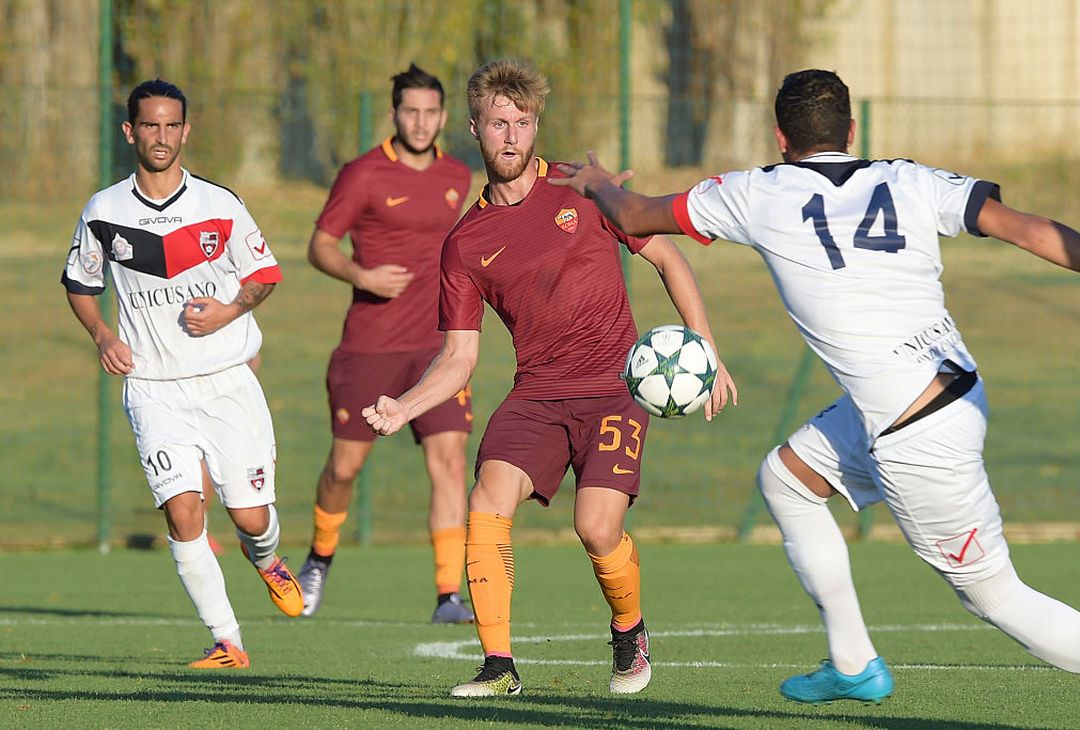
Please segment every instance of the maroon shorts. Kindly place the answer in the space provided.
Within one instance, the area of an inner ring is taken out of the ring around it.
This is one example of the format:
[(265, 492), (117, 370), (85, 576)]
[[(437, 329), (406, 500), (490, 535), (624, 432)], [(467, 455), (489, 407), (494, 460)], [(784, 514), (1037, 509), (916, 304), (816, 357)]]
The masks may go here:
[[(395, 353), (357, 353), (336, 349), (331, 357), (327, 374), (327, 384), (333, 437), (340, 439), (371, 442), (377, 437), (361, 414), (363, 408), (374, 403), (380, 395), (399, 396), (418, 382), (438, 352), (438, 349)], [(451, 431), (470, 432), (473, 418), (471, 407), (471, 388), (468, 386), (454, 397), (413, 420), (410, 424), (416, 443), (433, 434)]]
[(639, 492), (641, 459), (649, 420), (649, 415), (627, 394), (621, 395), (547, 401), (508, 399), (501, 404), (490, 419), (479, 449), (476, 462), (477, 474), (482, 463), (487, 460), (505, 461), (523, 470), (532, 480), (534, 491), (532, 496), (546, 507), (556, 493), (568, 467), (572, 467), (576, 478), (576, 487), (605, 487), (627, 494), (632, 502)]

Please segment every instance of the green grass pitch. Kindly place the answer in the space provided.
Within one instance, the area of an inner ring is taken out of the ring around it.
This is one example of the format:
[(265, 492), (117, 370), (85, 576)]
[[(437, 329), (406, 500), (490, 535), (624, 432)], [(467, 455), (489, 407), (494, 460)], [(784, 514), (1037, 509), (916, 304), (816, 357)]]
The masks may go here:
[[(258, 579), (234, 549), (222, 562), (254, 665), (246, 672), (198, 675), (183, 668), (208, 643), (164, 551), (4, 552), (21, 546), (91, 544), (95, 534), (96, 363), (91, 343), (69, 313), (58, 279), (77, 214), (90, 190), (66, 200), (0, 202), (8, 234), (0, 244), (0, 290), (11, 336), (1, 338), (0, 437), (0, 569), (7, 580), (0, 601), (0, 727), (289, 727), (878, 728), (1080, 728), (1080, 678), (1043, 667), (1012, 642), (962, 611), (948, 587), (901, 545), (854, 544), (852, 554), (867, 620), (898, 681), (896, 695), (880, 707), (846, 704), (807, 708), (782, 700), (775, 688), (787, 674), (812, 669), (826, 653), (816, 611), (801, 591), (777, 546), (643, 544), (645, 607), (656, 663), (655, 682), (643, 695), (619, 700), (607, 695), (606, 610), (580, 547), (519, 544), (514, 617), (525, 696), (497, 702), (450, 701), (446, 689), (473, 674), (480, 657), (471, 627), (431, 627), (430, 555), (424, 529), (428, 487), (419, 454), (407, 436), (380, 443), (371, 463), (376, 547), (344, 549), (333, 570), (326, 606), (314, 621), (288, 620), (274, 612)], [(998, 243), (965, 238), (942, 242), (948, 303), (987, 381), (992, 414), (985, 459), (1008, 526), (1020, 522), (1080, 522), (1077, 353), (1080, 349), (1080, 278)], [(705, 249), (681, 239), (703, 289), (722, 356), (740, 387), (740, 404), (709, 426), (695, 418), (652, 424), (646, 449), (642, 497), (631, 513), (631, 530), (667, 538), (678, 528), (735, 528), (751, 496), (756, 467), (772, 441), (803, 346), (784, 314), (763, 265), (751, 251), (720, 243)], [(337, 342), (349, 292), (308, 266), (303, 251), (326, 190), (302, 187), (275, 191), (240, 189), (280, 259), (287, 280), (257, 313), (266, 336), (262, 380), (275, 421), (279, 447), (278, 498), (287, 552), (299, 563), (310, 537), (313, 490), (329, 444), (323, 379), (327, 357)], [(112, 454), (111, 537), (114, 547), (133, 534), (162, 535), (164, 526), (146, 490), (114, 378), (110, 385)], [(1080, 219), (1077, 167), (1063, 160), (1020, 168), (970, 170), (1002, 183), (1009, 202), (1074, 224)], [(1014, 545), (1015, 561), (1024, 580), (1073, 605), (1080, 605), (1080, 544)], [(485, 420), (509, 387), (514, 360), (502, 325), (488, 313), (474, 389), (477, 433), (469, 443), (471, 460)], [(630, 292), (640, 329), (676, 320), (648, 264), (630, 264)], [(514, 521), (518, 537), (571, 529), (570, 500), (564, 493), (547, 511), (525, 504)], [(836, 386), (818, 365), (797, 407), (793, 427), (836, 397)], [(643, 193), (686, 189), (703, 174), (685, 170), (662, 181), (639, 179)], [(219, 506), (210, 524), (219, 538), (229, 533)], [(841, 505), (837, 517), (849, 527), (853, 518)], [(877, 524), (892, 521), (877, 507)]]
[[(609, 616), (580, 546), (517, 545), (517, 585), (514, 597), (515, 648), (525, 694), (498, 700), (452, 700), (446, 690), (475, 673), (480, 653), (472, 626), (431, 626), (430, 551), (418, 546), (343, 549), (334, 565), (323, 610), (313, 619), (287, 619), (274, 610), (261, 583), (234, 547), (221, 560), (253, 663), (250, 670), (199, 672), (184, 667), (208, 643), (165, 551), (119, 551), (105, 557), (89, 550), (0, 554), (0, 574), (10, 577), (0, 602), (0, 727), (352, 727), (359, 728), (476, 727), (551, 728), (863, 728), (918, 729), (1080, 728), (1080, 677), (1048, 668), (961, 609), (949, 588), (901, 544), (855, 544), (851, 556), (867, 620), (878, 648), (896, 672), (897, 692), (880, 706), (849, 703), (805, 707), (782, 699), (775, 688), (785, 676), (814, 667), (826, 650), (816, 611), (791, 574), (779, 546), (643, 544), (644, 602), (655, 664), (653, 684), (638, 696), (619, 698), (607, 694), (610, 655), (605, 632)], [(1013, 553), (1019, 572), (1029, 583), (1074, 604), (1080, 603), (1080, 545), (1019, 546)]]

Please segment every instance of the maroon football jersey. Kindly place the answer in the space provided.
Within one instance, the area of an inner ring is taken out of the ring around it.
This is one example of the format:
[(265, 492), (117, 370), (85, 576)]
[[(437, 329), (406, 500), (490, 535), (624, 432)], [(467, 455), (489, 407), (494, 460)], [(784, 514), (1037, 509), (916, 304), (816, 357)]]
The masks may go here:
[(592, 202), (580, 197), (569, 188), (549, 185), (545, 178), (563, 175), (538, 157), (538, 179), (523, 201), (511, 206), (490, 204), (482, 194), (446, 239), (442, 252), (439, 327), (443, 330), (480, 330), (485, 300), (499, 315), (512, 335), (518, 361), (513, 388), (509, 397), (545, 400), (620, 394), (627, 391), (619, 378), (627, 352), (637, 337), (621, 267), (619, 242), (636, 254), (649, 240), (627, 236), (606, 220)]
[(436, 148), (436, 160), (424, 171), (415, 170), (400, 162), (389, 137), (382, 144), (344, 166), (336, 178), (316, 227), (339, 238), (349, 233), (354, 247), (353, 260), (364, 269), (386, 264), (402, 265), (416, 276), (398, 298), (388, 299), (354, 288), (353, 299), (344, 324), (341, 349), (353, 352), (397, 352), (439, 348), (443, 337), (438, 328), (439, 254), (443, 239), (454, 224), (469, 189), (471, 176), (467, 165)]

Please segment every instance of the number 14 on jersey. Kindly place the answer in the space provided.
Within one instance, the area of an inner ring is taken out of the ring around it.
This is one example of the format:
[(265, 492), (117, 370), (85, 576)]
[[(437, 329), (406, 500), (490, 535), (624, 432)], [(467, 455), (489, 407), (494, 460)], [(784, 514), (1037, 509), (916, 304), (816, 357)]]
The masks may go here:
[[(882, 182), (874, 188), (864, 216), (853, 237), (853, 246), (857, 248), (890, 253), (895, 253), (904, 248), (906, 244), (905, 237), (898, 232), (896, 209), (887, 183)], [(829, 228), (823, 196), (816, 192), (802, 208), (803, 221), (812, 220), (815, 232), (828, 257), (833, 270), (843, 268), (847, 265)], [(870, 231), (880, 214), (883, 220), (883, 234), (871, 235)]]

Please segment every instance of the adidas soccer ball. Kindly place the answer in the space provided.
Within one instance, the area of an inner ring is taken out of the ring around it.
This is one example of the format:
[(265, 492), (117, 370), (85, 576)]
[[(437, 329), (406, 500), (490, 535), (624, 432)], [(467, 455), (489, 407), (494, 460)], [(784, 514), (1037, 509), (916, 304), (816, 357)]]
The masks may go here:
[(650, 330), (640, 337), (628, 353), (623, 377), (634, 400), (651, 414), (665, 418), (677, 418), (697, 411), (709, 397), (716, 377), (717, 363), (716, 356), (708, 342), (697, 333), (681, 325), (664, 325)]

